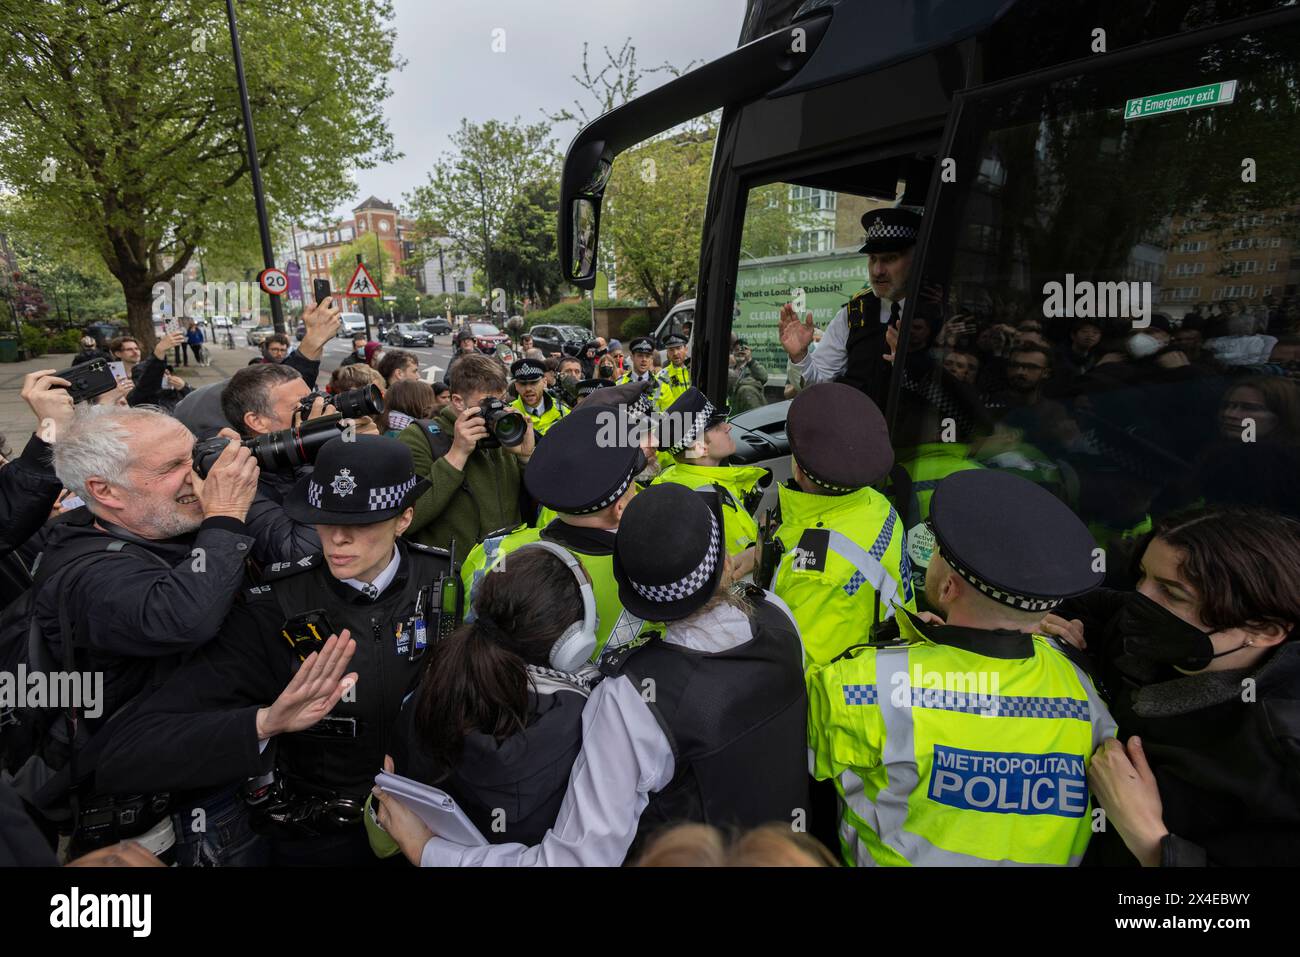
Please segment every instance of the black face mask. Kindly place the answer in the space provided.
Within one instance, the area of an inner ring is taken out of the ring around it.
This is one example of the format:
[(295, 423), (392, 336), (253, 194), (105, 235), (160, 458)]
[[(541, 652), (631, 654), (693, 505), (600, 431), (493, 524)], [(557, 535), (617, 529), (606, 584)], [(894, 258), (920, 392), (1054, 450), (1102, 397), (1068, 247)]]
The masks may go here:
[(1217, 654), (1209, 636), (1214, 632), (1203, 632), (1144, 595), (1135, 592), (1128, 597), (1116, 620), (1116, 628), (1123, 639), (1125, 652), (1143, 659), (1174, 666), (1186, 671), (1202, 671), (1216, 658), (1235, 652), (1245, 645)]

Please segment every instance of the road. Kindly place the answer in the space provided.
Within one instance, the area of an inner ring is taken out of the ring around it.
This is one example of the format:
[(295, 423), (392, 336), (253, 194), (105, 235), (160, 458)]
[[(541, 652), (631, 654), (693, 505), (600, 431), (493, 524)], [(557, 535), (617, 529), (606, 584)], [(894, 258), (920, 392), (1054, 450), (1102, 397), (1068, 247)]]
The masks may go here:
[[(451, 335), (433, 337), (434, 345), (428, 348), (401, 347), (406, 351), (417, 355), (420, 360), (421, 376), (432, 366), (437, 368), (439, 377), (446, 367), (452, 352)], [(328, 380), (328, 375), (334, 371), (346, 357), (350, 351), (351, 339), (334, 338), (326, 346), (322, 356), (321, 373), (322, 387)], [(236, 348), (246, 354), (250, 359), (261, 353), (257, 348), (246, 346), (246, 339), (241, 337), (238, 330), (236, 336), (236, 343), (243, 343)], [(385, 344), (383, 349), (390, 350), (400, 348)]]

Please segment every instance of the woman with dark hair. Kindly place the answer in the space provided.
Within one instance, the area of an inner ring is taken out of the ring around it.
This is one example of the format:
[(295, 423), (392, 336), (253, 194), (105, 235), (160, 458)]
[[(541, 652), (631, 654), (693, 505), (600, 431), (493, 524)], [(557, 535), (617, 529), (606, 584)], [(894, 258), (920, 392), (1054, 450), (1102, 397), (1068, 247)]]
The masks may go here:
[[(560, 546), (536, 543), (516, 549), (484, 577), (474, 593), (473, 617), (436, 646), (417, 689), (403, 707), (392, 757), (396, 773), (443, 789), (454, 798), (481, 832), (492, 842), (537, 842), (554, 822), (567, 787), (570, 770), (582, 744), (582, 711), (598, 673), (584, 664), (592, 649), (574, 661), (572, 637), (580, 637), (585, 601), (576, 575), (557, 553)], [(389, 820), (381, 807), (380, 823)]]
[(1300, 711), (1300, 522), (1259, 508), (1215, 507), (1172, 514), (1157, 523), (1140, 552), (1137, 592), (1100, 591), (1072, 601), (1044, 620), (1043, 628), (1090, 652), (1120, 734), (1095, 753), (1089, 776), (1095, 796), (1104, 809), (1106, 826), (1093, 840), (1086, 863), (1173, 866), (1295, 864), (1300, 856)]

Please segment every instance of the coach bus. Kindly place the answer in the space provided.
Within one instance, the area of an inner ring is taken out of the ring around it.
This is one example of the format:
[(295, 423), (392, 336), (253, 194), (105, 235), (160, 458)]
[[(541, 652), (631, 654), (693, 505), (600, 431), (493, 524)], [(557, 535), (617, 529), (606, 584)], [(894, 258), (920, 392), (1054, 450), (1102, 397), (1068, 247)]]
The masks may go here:
[[(727, 402), (731, 338), (741, 335), (778, 385), (788, 369), (777, 331), (782, 301), (799, 299), (823, 330), (847, 299), (868, 284), (861, 215), (876, 207), (901, 205), (923, 213), (901, 322), (885, 410), (899, 461), (923, 490), (954, 468), (1013, 468), (1069, 501), (1106, 548), (1130, 542), (1164, 511), (1199, 502), (1238, 502), (1296, 514), (1295, 476), (1300, 473), (1300, 167), (1293, 154), (1300, 137), (1300, 5), (1277, 0), (749, 0), (737, 49), (599, 117), (579, 132), (564, 158), (559, 237), (563, 271), (578, 286), (594, 285), (604, 189), (620, 156), (704, 116), (717, 120), (693, 314), (692, 376), (714, 402)], [(768, 405), (736, 415), (737, 460), (771, 466), (780, 481), (789, 476), (784, 397), (791, 389), (767, 389)], [(791, 213), (770, 283), (748, 281), (747, 229), (777, 203)], [(927, 510), (914, 487), (905, 506), (913, 522)], [(831, 265), (799, 271), (800, 258)]]

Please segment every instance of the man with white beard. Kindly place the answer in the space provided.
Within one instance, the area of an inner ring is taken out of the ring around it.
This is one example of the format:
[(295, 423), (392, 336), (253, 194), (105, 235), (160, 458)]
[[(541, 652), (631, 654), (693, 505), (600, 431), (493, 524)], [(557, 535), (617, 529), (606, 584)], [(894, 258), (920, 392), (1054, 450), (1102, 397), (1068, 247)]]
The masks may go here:
[[(182, 658), (216, 635), (241, 586), (252, 541), (243, 522), (257, 489), (258, 465), (247, 449), (232, 441), (203, 480), (192, 471), (191, 456), (194, 437), (181, 423), (152, 407), (125, 408), (114, 405), (82, 408), (54, 445), (54, 469), (61, 482), (87, 504), (51, 528), (37, 571), (34, 619), (42, 638), (29, 666), (103, 673), (102, 711), (93, 721), (85, 714), (77, 721), (75, 777), (83, 780), (94, 767), (88, 746), (100, 727), (130, 700), (148, 692)], [(67, 832), (67, 779), (73, 775), (66, 740), (67, 712), (55, 708), (32, 719), (49, 721), (51, 733), (38, 735), (34, 753), (24, 755), (13, 782), (20, 795)], [(81, 795), (83, 815), (93, 796)]]

